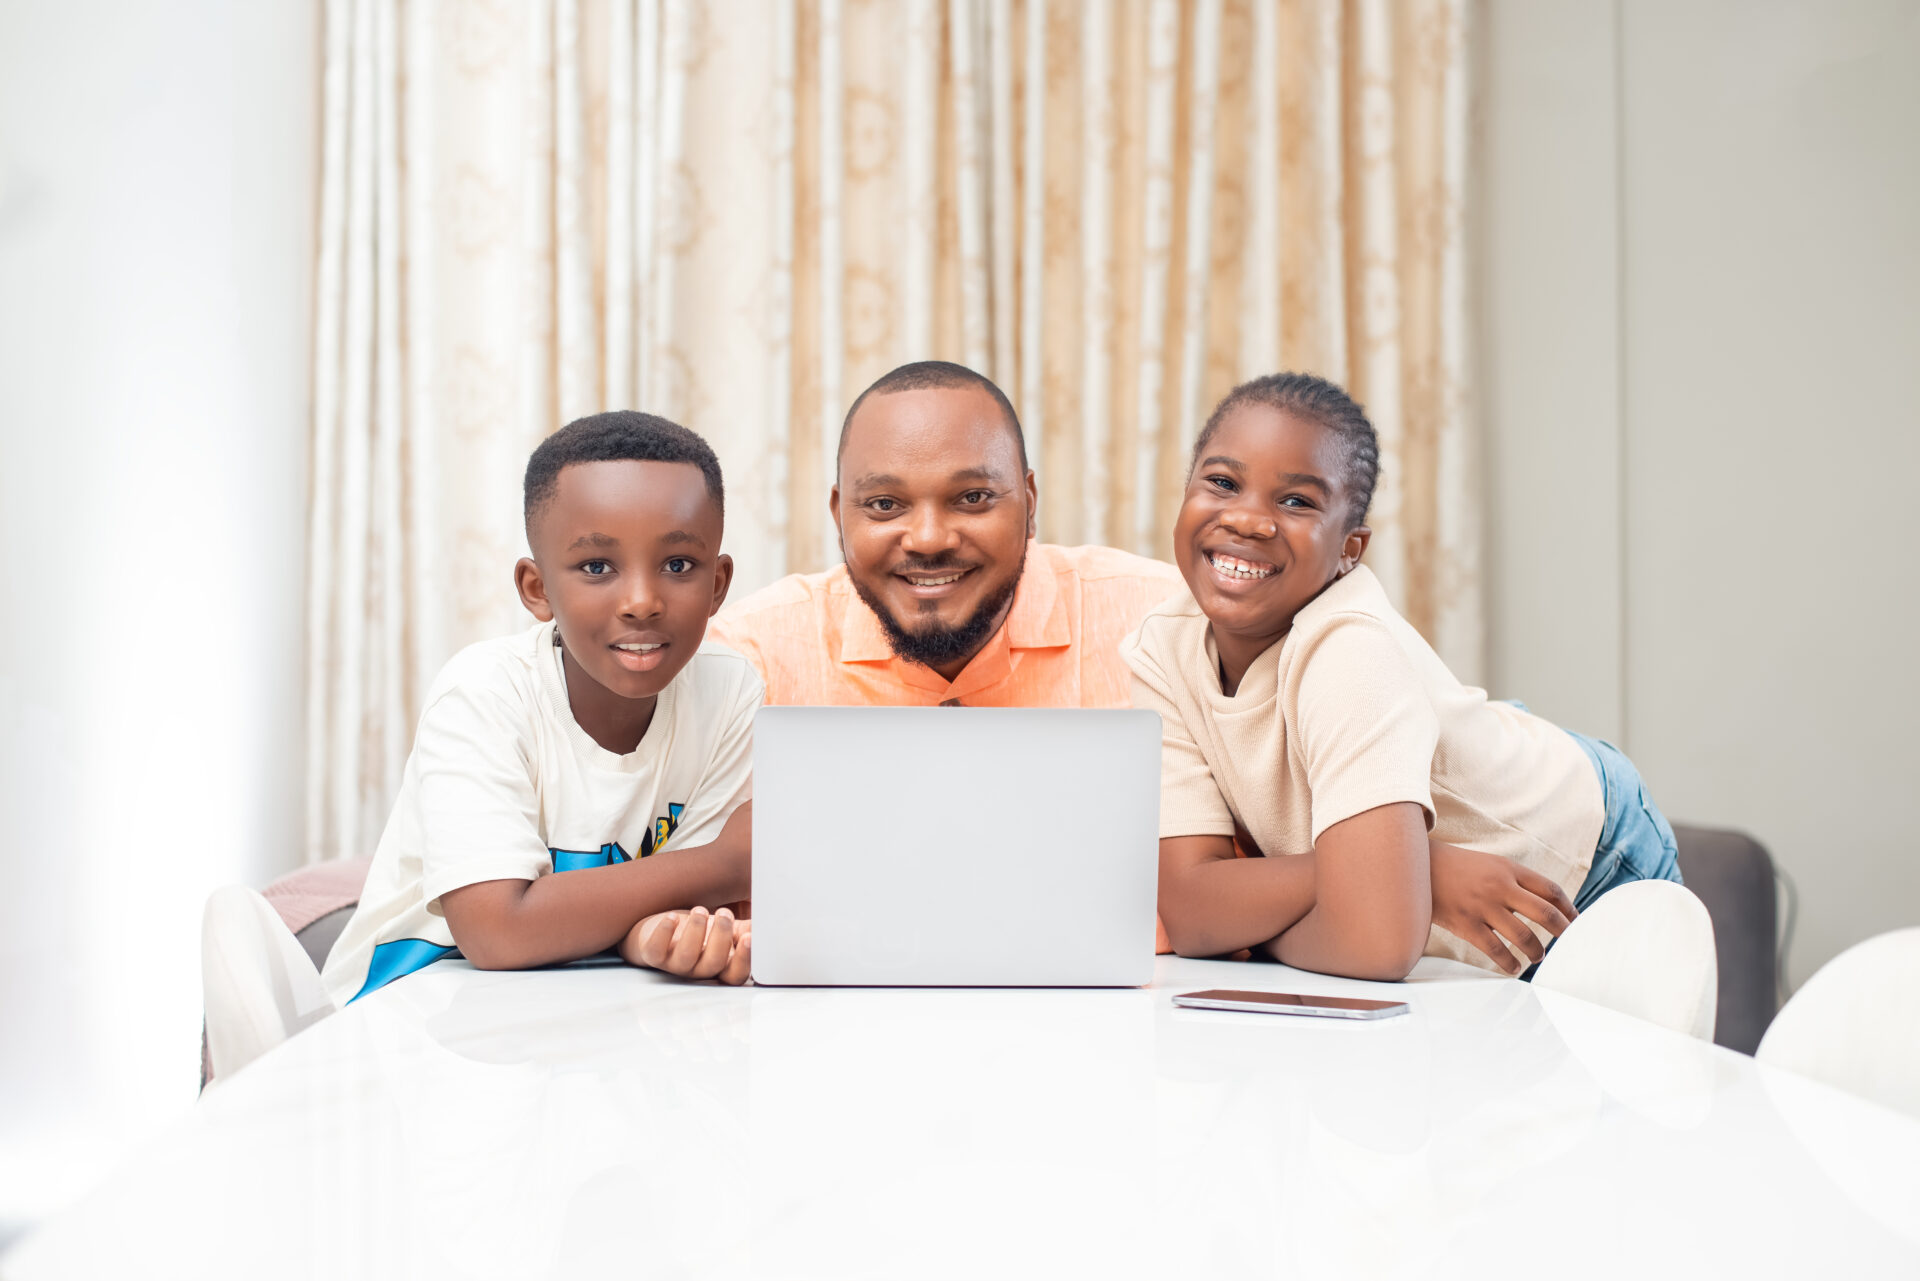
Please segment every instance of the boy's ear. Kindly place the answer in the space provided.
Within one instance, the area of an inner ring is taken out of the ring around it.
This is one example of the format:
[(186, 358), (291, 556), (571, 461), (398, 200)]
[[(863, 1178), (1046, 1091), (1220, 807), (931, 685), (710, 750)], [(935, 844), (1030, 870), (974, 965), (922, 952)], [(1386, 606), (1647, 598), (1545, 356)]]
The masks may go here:
[(1349, 532), (1346, 536), (1343, 546), (1340, 564), (1340, 572), (1343, 576), (1358, 565), (1370, 540), (1371, 532), (1369, 527), (1362, 525)]
[(523, 604), (538, 621), (544, 622), (553, 620), (553, 611), (547, 599), (544, 582), (539, 569), (532, 559), (523, 557), (516, 564), (514, 572), (516, 588)]
[(1025, 475), (1025, 486), (1028, 503), (1028, 517), (1026, 533), (1027, 540), (1031, 541), (1035, 538), (1037, 529), (1037, 484), (1034, 471), (1029, 468)]
[(730, 555), (722, 553), (716, 558), (715, 565), (713, 596), (709, 612), (709, 619), (719, 612), (726, 599), (733, 574), (734, 564)]

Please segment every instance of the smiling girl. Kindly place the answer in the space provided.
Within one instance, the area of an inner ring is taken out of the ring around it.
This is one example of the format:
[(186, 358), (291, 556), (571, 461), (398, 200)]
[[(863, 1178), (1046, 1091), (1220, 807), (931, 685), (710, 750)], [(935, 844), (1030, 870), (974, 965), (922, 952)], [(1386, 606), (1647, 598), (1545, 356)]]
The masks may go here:
[[(1391, 604), (1362, 559), (1372, 531), (1364, 524), (1379, 466), (1376, 434), (1362, 411), (1338, 386), (1305, 374), (1276, 374), (1238, 386), (1218, 405), (1199, 436), (1174, 535), (1175, 558), (1192, 593), (1151, 612), (1123, 649), (1134, 676), (1134, 706), (1161, 711), (1164, 727), (1159, 909), (1175, 951), (1204, 957), (1251, 947), (1296, 967), (1363, 978), (1402, 979), (1424, 953), (1518, 974), (1566, 924), (1568, 895), (1577, 911), (1613, 885), (1645, 877), (1678, 881), (1673, 835), (1628, 760), (1610, 745), (1572, 733), (1460, 682)], [(1271, 857), (1235, 859), (1235, 835), (1244, 849)]]

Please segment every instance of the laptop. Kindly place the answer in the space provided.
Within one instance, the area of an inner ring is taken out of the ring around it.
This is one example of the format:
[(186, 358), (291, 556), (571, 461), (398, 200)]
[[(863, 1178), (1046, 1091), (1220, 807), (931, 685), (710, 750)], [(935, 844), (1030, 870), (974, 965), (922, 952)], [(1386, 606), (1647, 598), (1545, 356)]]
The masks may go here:
[(1161, 727), (1157, 714), (1139, 710), (767, 707), (757, 712), (754, 731), (753, 980), (762, 985), (962, 986), (1142, 986), (1151, 980), (1154, 963)]

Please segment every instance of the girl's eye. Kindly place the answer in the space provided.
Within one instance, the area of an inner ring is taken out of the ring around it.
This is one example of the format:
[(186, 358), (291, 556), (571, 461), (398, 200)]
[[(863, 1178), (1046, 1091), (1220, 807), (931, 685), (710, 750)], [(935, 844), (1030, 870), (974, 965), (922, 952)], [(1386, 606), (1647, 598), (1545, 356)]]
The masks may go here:
[(668, 573), (681, 574), (690, 572), (694, 567), (693, 559), (686, 557), (675, 557), (669, 559), (665, 567)]
[(1300, 495), (1295, 494), (1283, 497), (1280, 505), (1304, 509), (1312, 509), (1312, 502)]
[(1206, 482), (1221, 492), (1231, 493), (1236, 492), (1237, 488), (1233, 480), (1228, 477), (1220, 475), (1206, 476)]
[(581, 569), (590, 576), (603, 576), (613, 571), (610, 562), (597, 559), (583, 563)]

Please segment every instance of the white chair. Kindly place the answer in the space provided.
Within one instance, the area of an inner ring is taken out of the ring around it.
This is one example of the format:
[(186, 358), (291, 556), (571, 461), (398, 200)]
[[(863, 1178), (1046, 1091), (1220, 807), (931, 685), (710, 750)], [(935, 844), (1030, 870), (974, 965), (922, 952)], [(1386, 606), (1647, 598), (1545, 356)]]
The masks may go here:
[(1755, 1054), (1757, 1061), (1803, 1075), (1920, 1118), (1920, 926), (1888, 932), (1856, 945), (1828, 962), (1788, 1001), (1767, 1030)]
[(228, 886), (209, 895), (203, 917), (203, 975), (207, 1044), (213, 1082), (226, 1078), (284, 1040), (336, 1010), (310, 958), (267, 900), (260, 893), (242, 886)]
[(1578, 916), (1538, 967), (1532, 982), (1536, 988), (1558, 991), (1711, 1042), (1714, 1033), (1718, 983), (1714, 934), (1708, 911), (1698, 897), (1673, 881), (1634, 881), (1608, 891)]

